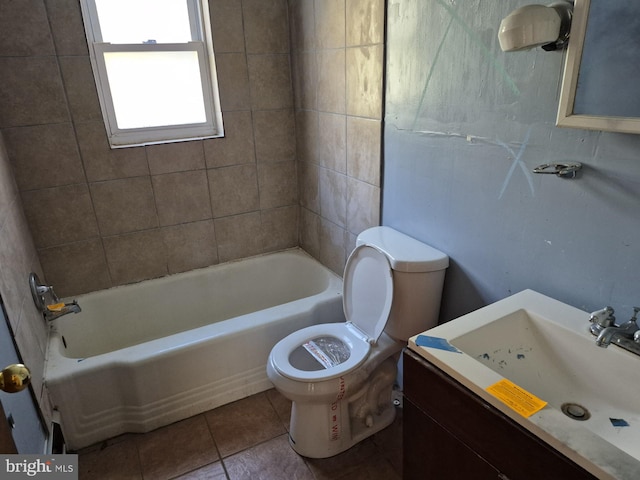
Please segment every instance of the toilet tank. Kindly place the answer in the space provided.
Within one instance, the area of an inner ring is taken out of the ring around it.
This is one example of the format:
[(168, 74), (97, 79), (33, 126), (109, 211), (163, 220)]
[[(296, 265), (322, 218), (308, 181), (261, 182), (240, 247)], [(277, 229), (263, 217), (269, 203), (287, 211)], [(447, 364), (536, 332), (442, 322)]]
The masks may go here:
[(394, 291), (390, 316), (384, 331), (393, 338), (406, 341), (411, 337), (437, 325), (440, 307), (445, 271), (449, 264), (448, 256), (436, 249), (387, 226), (380, 226), (365, 230), (357, 238), (356, 245), (364, 244), (376, 247), (386, 255), (393, 271)]

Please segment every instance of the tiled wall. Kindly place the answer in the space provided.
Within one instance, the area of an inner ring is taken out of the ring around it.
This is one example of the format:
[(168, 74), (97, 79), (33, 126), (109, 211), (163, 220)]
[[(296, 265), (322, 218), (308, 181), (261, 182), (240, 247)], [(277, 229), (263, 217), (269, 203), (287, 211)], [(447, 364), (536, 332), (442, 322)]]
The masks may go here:
[(379, 222), (384, 0), (235, 0), (210, 0), (226, 138), (114, 150), (108, 148), (90, 65), (78, 0), (0, 1), (0, 289), (21, 354), (33, 370), (35, 390), (47, 417), (49, 403), (43, 400), (42, 377), (46, 344), (46, 326), (33, 305), (27, 285), (28, 272), (35, 271), (62, 295), (72, 295), (298, 245), (340, 274), (358, 232)]
[[(42, 271), (23, 211), (21, 200), (1, 133), (0, 134), (0, 293), (4, 302), (12, 332), (22, 357), (22, 361), (31, 369), (33, 390), (46, 418), (50, 417), (50, 411), (43, 386), (43, 374), (46, 349), (47, 333), (45, 322), (33, 303), (28, 284), (28, 275), (32, 270), (42, 277)], [(19, 395), (25, 395), (24, 391)]]
[(385, 0), (289, 0), (298, 157), (298, 176), (300, 195), (300, 242), (302, 247), (338, 273), (342, 273), (346, 257), (353, 247), (356, 235), (366, 228), (379, 224), (383, 81)]
[(287, 5), (286, 0), (210, 0), (218, 74), (226, 138), (112, 150), (108, 147), (91, 69), (78, 0), (24, 0), (0, 4), (0, 124), (33, 238), (48, 282), (54, 284), (59, 295), (72, 295), (298, 245), (298, 191), (296, 179), (295, 121), (292, 90)]

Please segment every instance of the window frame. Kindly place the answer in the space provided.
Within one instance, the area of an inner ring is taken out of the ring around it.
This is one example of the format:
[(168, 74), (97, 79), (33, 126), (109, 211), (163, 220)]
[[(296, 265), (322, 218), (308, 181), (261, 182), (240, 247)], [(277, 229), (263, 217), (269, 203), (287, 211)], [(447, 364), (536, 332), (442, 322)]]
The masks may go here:
[[(103, 118), (110, 147), (114, 149), (162, 143), (169, 143), (219, 137), (224, 136), (215, 61), (207, 0), (187, 0), (192, 41), (185, 43), (159, 43), (115, 44), (103, 42), (95, 0), (80, 0), (92, 68)], [(109, 85), (104, 57), (104, 52), (161, 52), (164, 51), (193, 51), (197, 53), (199, 62), (206, 120), (200, 123), (121, 129), (117, 126), (114, 106)]]

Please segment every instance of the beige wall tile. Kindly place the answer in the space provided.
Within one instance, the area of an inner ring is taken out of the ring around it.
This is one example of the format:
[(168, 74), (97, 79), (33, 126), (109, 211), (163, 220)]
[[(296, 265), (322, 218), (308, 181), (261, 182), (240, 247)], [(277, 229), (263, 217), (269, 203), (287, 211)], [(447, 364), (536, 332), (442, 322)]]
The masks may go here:
[(244, 53), (224, 53), (216, 55), (216, 64), (220, 96), (221, 108), (223, 111), (240, 110), (248, 110), (251, 106), (249, 83), (249, 78), (247, 68), (247, 60)]
[(93, 182), (149, 175), (145, 147), (110, 149), (103, 122), (76, 123), (76, 132), (79, 146), (88, 181)]
[(194, 170), (205, 169), (205, 163), (203, 141), (189, 141), (187, 142), (182, 142), (152, 145), (146, 147), (149, 169), (152, 175)]
[(14, 169), (16, 180), (21, 190), (36, 189), (84, 182), (85, 178), (72, 124), (68, 123), (61, 123), (8, 129), (4, 130), (5, 141)]
[(346, 46), (354, 46), (376, 44), (384, 43), (385, 0), (346, 0), (346, 23), (348, 27), (346, 30)]
[(305, 51), (291, 54), (292, 66), (292, 73), (294, 89), (294, 99), (295, 107), (299, 109), (317, 109), (317, 89), (318, 77), (317, 56), (315, 51)]
[(317, 47), (322, 49), (331, 48), (340, 48), (345, 46), (345, 0), (315, 0), (315, 7)]
[(258, 165), (258, 177), (260, 197), (260, 209), (267, 209), (296, 204), (298, 199), (297, 192), (296, 169), (295, 161), (287, 161), (285, 162), (271, 163)]
[(103, 242), (110, 273), (114, 285), (119, 285), (167, 275), (168, 271), (166, 263), (167, 253), (163, 233), (160, 229), (151, 230), (124, 235), (104, 238)]
[(298, 244), (298, 215), (299, 207), (295, 205), (285, 207), (262, 211), (262, 236), (264, 244), (264, 251), (267, 252), (280, 250), (297, 246)]
[(251, 104), (254, 109), (276, 109), (291, 108), (293, 105), (293, 98), (291, 86), (290, 61), (288, 54), (270, 55), (248, 55), (247, 61), (248, 65), (250, 83), (251, 99)]
[(59, 57), (59, 61), (71, 114), (75, 122), (102, 121), (102, 115), (94, 78), (91, 67), (90, 59), (88, 55), (82, 56), (73, 56)]
[(298, 172), (299, 196), (300, 205), (316, 213), (320, 212), (319, 179), (319, 169), (318, 165), (305, 162), (298, 162), (297, 166)]
[(8, 154), (5, 148), (3, 139), (0, 133), (0, 290), (10, 325), (24, 362), (32, 368), (32, 383), (37, 400), (41, 398), (45, 345), (48, 330), (43, 320), (42, 315), (35, 307), (32, 300), (27, 281), (29, 272), (34, 271), (43, 279), (42, 270), (23, 210), (16, 183), (13, 177)]
[(243, 0), (242, 4), (244, 23), (244, 30), (247, 53), (289, 53), (289, 39), (288, 24), (281, 20), (287, 17), (287, 0)]
[(346, 225), (347, 176), (331, 170), (320, 168), (319, 173), (320, 197), (320, 213), (322, 217), (342, 227)]
[[(17, 346), (23, 359), (31, 371), (31, 385), (37, 397), (42, 390), (44, 382), (44, 371), (47, 336), (47, 330), (34, 323), (25, 321), (20, 321), (19, 328), (14, 333)], [(44, 324), (44, 319), (38, 323)]]
[(347, 66), (347, 114), (377, 119), (382, 119), (382, 90), (383, 56), (384, 50), (382, 44), (373, 46), (347, 48), (346, 56)]
[(29, 273), (32, 269), (36, 253), (18, 197), (14, 197), (9, 205), (7, 205), (0, 220), (0, 283), (1, 291), (14, 333), (18, 330), (19, 324), (22, 320), (25, 299), (31, 297), (27, 282)]
[(182, 172), (153, 176), (152, 181), (159, 223), (162, 226), (172, 225), (208, 219), (212, 218), (211, 207), (209, 196), (208, 183), (206, 170), (195, 170), (197, 171)]
[(72, 185), (27, 191), (22, 194), (25, 212), (36, 244), (39, 248), (84, 240), (100, 235), (98, 229), (89, 191), (85, 183)]
[(315, 258), (319, 260), (320, 258), (320, 215), (302, 207), (300, 209), (300, 218), (299, 241), (302, 248)]
[(47, 13), (44, 4), (41, 0), (24, 0), (18, 2), (6, 1), (2, 2), (2, 13), (0, 17), (0, 56), (54, 55), (54, 48), (47, 17)]
[(61, 76), (55, 57), (31, 56), (33, 57), (0, 57), (0, 127), (9, 127), (68, 122), (70, 117), (66, 102)]
[(320, 112), (319, 117), (318, 139), (319, 161), (321, 166), (334, 170), (340, 173), (346, 173), (347, 168), (346, 155), (346, 116)]
[(108, 288), (112, 286), (102, 242), (99, 238), (38, 250), (43, 268), (46, 272), (46, 281), (53, 285), (58, 295), (63, 296), (77, 295), (97, 290)]
[(356, 235), (368, 228), (379, 225), (380, 218), (379, 214), (380, 194), (380, 188), (372, 185), (352, 178), (348, 178), (347, 207), (347, 228), (349, 232)]
[(79, 1), (75, 0), (45, 0), (46, 7), (56, 48), (58, 55), (88, 55), (87, 45)]
[(319, 144), (318, 137), (319, 133), (318, 120), (318, 111), (297, 110), (296, 113), (296, 146), (297, 158), (299, 162), (319, 163)]
[(256, 165), (242, 165), (208, 170), (209, 188), (212, 205), (212, 210), (214, 218), (243, 213), (258, 210), (259, 204), (257, 174)]
[(238, 111), (236, 112), (224, 112), (224, 118), (225, 136), (221, 138), (210, 139), (204, 140), (204, 149), (207, 168), (211, 168), (251, 163), (255, 163), (255, 153), (254, 138), (252, 120), (252, 115), (250, 111)]
[(150, 177), (137, 177), (133, 178), (104, 182), (92, 183), (90, 187), (100, 231), (103, 236), (114, 235), (157, 227), (158, 221)]
[(362, 181), (375, 185), (380, 186), (380, 174), (382, 124), (380, 120), (374, 120), (356, 117), (347, 117), (347, 171), (348, 175)]
[(339, 275), (343, 274), (347, 254), (346, 250), (347, 234), (343, 228), (321, 217), (320, 222), (320, 261), (326, 266)]
[(231, 216), (214, 220), (218, 250), (218, 254), (220, 262), (224, 262), (232, 260), (262, 253), (261, 220), (260, 212), (253, 212), (246, 214)]
[(181, 272), (204, 267), (218, 263), (218, 259), (213, 219), (199, 222), (189, 223), (162, 228), (167, 251), (168, 259), (168, 270), (170, 274)]
[(292, 109), (285, 110), (275, 110), (257, 111), (253, 113), (256, 156), (258, 162), (274, 162), (291, 161), (295, 160), (296, 151), (295, 140), (295, 119)]
[(0, 133), (0, 229), (4, 219), (12, 205), (19, 198), (17, 184), (14, 178), (13, 169), (10, 162), (10, 158), (5, 143), (2, 130)]
[(245, 48), (245, 43), (243, 31), (242, 5), (240, 0), (210, 0), (209, 5), (210, 15), (213, 34), (214, 48), (216, 54), (234, 52), (244, 52)]
[(315, 23), (314, 0), (296, 0), (289, 3), (290, 34), (292, 41), (291, 50), (296, 52), (316, 49), (315, 28)]
[(344, 49), (338, 49), (318, 52), (317, 106), (319, 111), (337, 113), (346, 113), (346, 58)]

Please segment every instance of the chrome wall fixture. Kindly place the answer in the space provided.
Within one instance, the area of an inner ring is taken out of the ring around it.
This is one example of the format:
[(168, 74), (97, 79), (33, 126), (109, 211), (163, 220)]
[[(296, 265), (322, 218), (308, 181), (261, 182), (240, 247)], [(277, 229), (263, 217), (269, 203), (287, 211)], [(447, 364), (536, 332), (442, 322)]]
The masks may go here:
[(524, 6), (513, 11), (501, 21), (498, 36), (502, 51), (515, 51), (531, 49), (540, 46), (546, 51), (551, 51), (563, 48), (568, 41), (573, 12), (573, 1), (557, 1), (547, 6), (537, 4)]
[(569, 162), (565, 163), (554, 163), (544, 164), (540, 165), (533, 169), (533, 173), (544, 174), (554, 174), (559, 177), (564, 178), (572, 179), (576, 177), (578, 171), (582, 168), (582, 164), (578, 162)]

